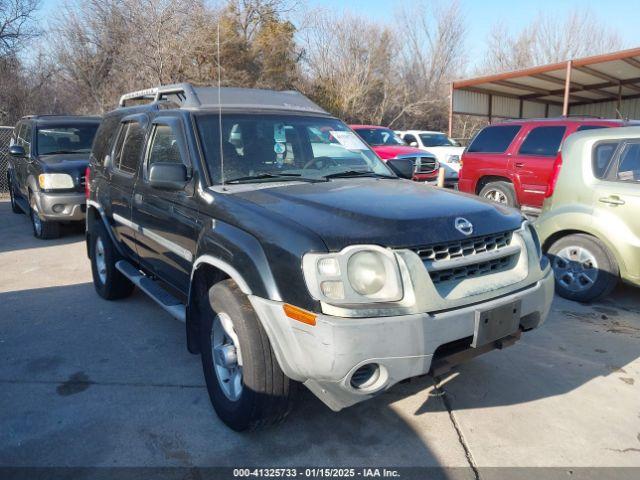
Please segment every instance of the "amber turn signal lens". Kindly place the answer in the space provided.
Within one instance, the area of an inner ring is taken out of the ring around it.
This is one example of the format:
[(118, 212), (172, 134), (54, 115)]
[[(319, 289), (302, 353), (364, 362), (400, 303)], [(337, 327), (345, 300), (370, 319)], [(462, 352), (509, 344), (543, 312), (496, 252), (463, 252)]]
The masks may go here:
[(283, 309), (286, 315), (290, 318), (303, 323), (314, 326), (316, 325), (316, 315), (303, 309), (297, 307), (289, 304), (284, 304)]

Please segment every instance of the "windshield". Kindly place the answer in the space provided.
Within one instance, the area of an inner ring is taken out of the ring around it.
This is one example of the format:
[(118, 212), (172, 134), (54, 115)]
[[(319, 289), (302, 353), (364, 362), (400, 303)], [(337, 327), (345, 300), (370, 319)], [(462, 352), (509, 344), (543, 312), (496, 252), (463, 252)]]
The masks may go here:
[(458, 146), (456, 142), (443, 133), (431, 133), (427, 134), (421, 134), (419, 135), (421, 139), (424, 146), (426, 147), (449, 146)]
[(222, 114), (222, 147), (219, 140), (220, 125), (217, 114), (198, 114), (196, 120), (204, 154), (213, 183), (222, 183), (220, 153), (222, 149), (224, 164), (224, 180), (228, 183), (240, 183), (297, 180), (308, 181), (322, 181), (342, 175), (346, 176), (363, 175), (395, 177), (382, 161), (343, 123), (337, 119), (299, 116), (236, 114)]
[(355, 130), (362, 139), (371, 146), (396, 146), (401, 145), (405, 147), (406, 143), (396, 135), (394, 131), (384, 128), (357, 128)]
[(63, 153), (90, 153), (93, 140), (99, 124), (87, 124), (79, 126), (48, 126), (38, 128), (37, 135), (37, 153), (40, 155)]

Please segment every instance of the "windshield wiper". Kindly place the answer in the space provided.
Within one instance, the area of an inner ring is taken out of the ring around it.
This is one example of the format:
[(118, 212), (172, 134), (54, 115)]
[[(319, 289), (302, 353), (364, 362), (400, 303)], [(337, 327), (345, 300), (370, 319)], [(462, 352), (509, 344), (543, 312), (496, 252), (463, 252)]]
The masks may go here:
[(226, 183), (246, 183), (254, 181), (269, 180), (294, 180), (315, 182), (320, 180), (304, 177), (297, 173), (261, 173), (255, 175), (245, 176), (236, 178), (226, 181)]
[(380, 174), (372, 171), (354, 170), (346, 170), (348, 171), (337, 172), (329, 174), (322, 176), (326, 179), (335, 178), (339, 178), (358, 177), (367, 176), (379, 178), (388, 178), (392, 179), (397, 177), (389, 175)]

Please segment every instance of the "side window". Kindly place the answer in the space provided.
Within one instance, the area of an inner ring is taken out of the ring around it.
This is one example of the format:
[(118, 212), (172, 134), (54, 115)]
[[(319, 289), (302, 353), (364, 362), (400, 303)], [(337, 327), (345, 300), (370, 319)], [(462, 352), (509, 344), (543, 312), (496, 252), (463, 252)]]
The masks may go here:
[(111, 167), (114, 169), (130, 175), (134, 173), (137, 169), (144, 141), (144, 131), (138, 122), (128, 122), (122, 124), (117, 137), (113, 150), (111, 162)]
[(162, 162), (163, 163), (183, 163), (180, 153), (176, 134), (173, 131), (170, 126), (162, 125), (155, 125), (153, 136), (151, 143), (148, 160), (148, 168), (154, 163)]
[(130, 122), (128, 126), (127, 134), (123, 145), (118, 168), (124, 172), (129, 173), (135, 173), (138, 167), (144, 141), (144, 131), (138, 122)]
[(616, 179), (620, 181), (631, 182), (640, 182), (640, 144), (636, 143), (626, 145), (620, 157), (616, 174)]
[(466, 151), (473, 153), (504, 153), (507, 149), (522, 126), (516, 125), (505, 125), (503, 126), (493, 126), (487, 127), (480, 131)]
[(614, 154), (619, 144), (618, 142), (608, 142), (606, 143), (599, 143), (594, 147), (592, 157), (592, 165), (594, 176), (601, 179), (605, 177)]
[(18, 143), (20, 145), (24, 148), (26, 155), (30, 155), (31, 141), (32, 127), (30, 123), (25, 123), (22, 127), (19, 132), (19, 136)]
[(411, 134), (406, 134), (404, 137), (404, 141), (408, 144), (410, 144), (414, 142), (417, 144), (418, 143), (416, 138)]
[(596, 125), (582, 125), (577, 128), (577, 131), (581, 131), (598, 129), (609, 128), (608, 126)]
[(101, 124), (97, 131), (92, 148), (92, 153), (97, 163), (101, 165), (104, 164), (105, 158), (109, 153), (112, 144), (114, 139), (114, 135), (117, 134), (121, 116), (112, 116), (106, 118)]
[(520, 148), (519, 154), (524, 155), (531, 155), (555, 157), (559, 151), (562, 140), (566, 131), (566, 127), (560, 126), (546, 126), (534, 128), (530, 131)]

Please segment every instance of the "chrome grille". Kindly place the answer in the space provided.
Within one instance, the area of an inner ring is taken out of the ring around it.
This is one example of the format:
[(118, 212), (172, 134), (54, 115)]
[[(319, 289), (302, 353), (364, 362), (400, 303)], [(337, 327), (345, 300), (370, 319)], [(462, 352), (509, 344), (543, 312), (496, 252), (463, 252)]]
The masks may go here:
[(495, 234), (465, 239), (457, 241), (420, 247), (414, 251), (425, 261), (431, 261), (448, 260), (500, 249), (508, 245), (511, 241), (513, 232), (511, 231)]
[(431, 279), (435, 284), (452, 280), (464, 280), (462, 279), (477, 277), (491, 273), (505, 270), (510, 266), (513, 259), (513, 255), (482, 262), (476, 264), (443, 270), (430, 272)]
[(416, 157), (414, 161), (415, 169), (415, 173), (432, 173), (437, 167), (437, 162), (435, 158), (426, 156), (421, 157)]
[(420, 247), (413, 250), (422, 258), (434, 284), (455, 280), (463, 280), (509, 269), (514, 265), (520, 252), (520, 247), (510, 246), (513, 235), (513, 231), (469, 238), (457, 241)]

